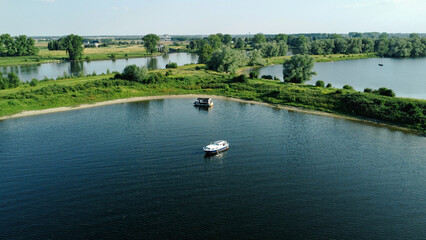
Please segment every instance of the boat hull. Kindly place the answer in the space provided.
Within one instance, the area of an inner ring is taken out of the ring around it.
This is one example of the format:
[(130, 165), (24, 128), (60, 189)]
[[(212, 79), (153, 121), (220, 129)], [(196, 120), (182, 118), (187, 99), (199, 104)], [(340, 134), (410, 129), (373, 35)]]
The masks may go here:
[(217, 153), (225, 151), (229, 149), (229, 147), (223, 147), (225, 148), (221, 148), (216, 150), (205, 150), (203, 151), (207, 154), (217, 154)]

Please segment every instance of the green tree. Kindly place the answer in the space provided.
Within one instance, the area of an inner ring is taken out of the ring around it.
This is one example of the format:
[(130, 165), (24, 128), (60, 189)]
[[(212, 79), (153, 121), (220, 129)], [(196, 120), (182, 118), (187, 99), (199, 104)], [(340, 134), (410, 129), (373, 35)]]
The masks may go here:
[(226, 72), (235, 73), (235, 72), (238, 67), (245, 66), (247, 63), (247, 56), (245, 52), (237, 50), (231, 49), (230, 47), (226, 46), (222, 46), (222, 47), (215, 51), (212, 55), (210, 59), (206, 64), (209, 69), (221, 72)]
[(334, 49), (334, 53), (338, 54), (339, 53), (347, 53), (348, 45), (346, 40), (342, 38), (338, 38), (334, 39), (334, 41), (335, 48)]
[(142, 39), (145, 47), (147, 51), (151, 53), (151, 54), (157, 50), (157, 45), (160, 40), (160, 39), (157, 35), (153, 34), (147, 34), (149, 35), (145, 35)]
[(225, 34), (223, 37), (222, 42), (224, 45), (228, 45), (230, 44), (232, 40), (232, 36), (229, 34)]
[(298, 55), (300, 54), (292, 56), (290, 59), (285, 60), (283, 64), (283, 71), (284, 81), (287, 82), (298, 83), (302, 83), (306, 81), (309, 81), (313, 75), (316, 75), (316, 72), (313, 72), (312, 70), (314, 66), (314, 58), (308, 55)]
[(211, 45), (210, 44), (205, 42), (201, 42), (201, 45), (198, 50), (197, 53), (199, 57), (198, 61), (200, 62), (198, 63), (205, 63), (210, 59), (212, 52), (213, 54), (213, 49)]
[(288, 35), (284, 34), (277, 34), (274, 38), (274, 39), (276, 42), (285, 41), (283, 42), (287, 43), (288, 37)]
[(218, 49), (222, 45), (222, 41), (220, 37), (220, 34), (219, 36), (216, 34), (211, 34), (207, 39), (208, 43), (210, 44), (213, 49), (214, 50)]
[(148, 71), (146, 67), (145, 66), (141, 67), (139, 67), (135, 65), (130, 65), (125, 67), (121, 75), (122, 78), (127, 80), (139, 82), (143, 82), (147, 77), (148, 75)]
[(70, 60), (78, 60), (82, 59), (83, 49), (84, 49), (82, 45), (83, 37), (76, 35), (72, 34), (67, 36), (61, 40), (62, 44), (62, 45), (69, 56)]
[(249, 52), (249, 60), (248, 65), (251, 66), (255, 66), (259, 65), (262, 66), (266, 64), (266, 61), (263, 59), (261, 50), (255, 49), (254, 50)]
[(252, 44), (253, 46), (257, 44), (265, 43), (266, 41), (266, 37), (261, 33), (259, 33), (255, 35), (254, 36), (252, 40)]
[(369, 38), (363, 38), (362, 41), (362, 51), (363, 53), (367, 53), (374, 52), (374, 43), (373, 39)]
[(294, 53), (299, 54), (308, 54), (309, 52), (309, 48), (307, 40), (305, 36), (301, 35), (302, 36), (297, 37), (297, 39), (295, 39), (295, 43), (294, 48), (295, 46)]
[(238, 38), (237, 42), (236, 40), (235, 48), (240, 48), (238, 49), (244, 48), (245, 44), (245, 43), (242, 38)]

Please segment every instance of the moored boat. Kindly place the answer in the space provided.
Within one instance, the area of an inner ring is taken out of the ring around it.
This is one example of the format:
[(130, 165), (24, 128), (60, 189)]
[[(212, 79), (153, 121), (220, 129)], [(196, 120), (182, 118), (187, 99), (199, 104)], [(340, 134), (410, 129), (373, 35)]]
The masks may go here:
[(194, 103), (195, 106), (209, 107), (213, 106), (213, 102), (211, 98), (197, 98), (195, 102)]
[(204, 152), (207, 154), (215, 154), (226, 150), (229, 149), (229, 145), (228, 141), (224, 140), (217, 140), (219, 141), (215, 141), (204, 147), (203, 148)]

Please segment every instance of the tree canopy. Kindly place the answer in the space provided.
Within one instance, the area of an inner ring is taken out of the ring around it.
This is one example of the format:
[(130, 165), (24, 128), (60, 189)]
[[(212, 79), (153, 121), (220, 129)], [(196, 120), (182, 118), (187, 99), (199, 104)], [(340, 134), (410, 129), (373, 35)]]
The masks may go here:
[(35, 47), (35, 40), (24, 35), (21, 35), (16, 37), (12, 37), (8, 34), (3, 34), (1, 35), (0, 36), (0, 56), (23, 56), (34, 55), (38, 53), (38, 49), (39, 48)]
[(316, 72), (313, 72), (312, 70), (314, 66), (314, 58), (308, 55), (295, 55), (288, 59), (283, 63), (283, 71), (284, 81), (287, 82), (298, 83), (302, 83), (306, 81), (309, 81), (313, 75), (316, 75)]
[(62, 39), (61, 38), (61, 43), (63, 47), (63, 48), (67, 53), (69, 55), (69, 59), (72, 60), (78, 60), (82, 59), (82, 56), (84, 48), (83, 49), (82, 43), (84, 39), (83, 37), (77, 35), (71, 34)]
[(239, 67), (244, 66), (246, 65), (248, 60), (247, 57), (246, 53), (242, 51), (231, 49), (230, 47), (226, 46), (222, 46), (222, 47), (215, 51), (212, 55), (210, 59), (206, 64), (209, 69), (222, 72), (226, 72), (235, 73), (236, 69)]
[(156, 51), (157, 43), (158, 43), (160, 39), (157, 35), (153, 34), (147, 34), (149, 35), (145, 35), (142, 39), (145, 47), (147, 51), (151, 53), (151, 54)]

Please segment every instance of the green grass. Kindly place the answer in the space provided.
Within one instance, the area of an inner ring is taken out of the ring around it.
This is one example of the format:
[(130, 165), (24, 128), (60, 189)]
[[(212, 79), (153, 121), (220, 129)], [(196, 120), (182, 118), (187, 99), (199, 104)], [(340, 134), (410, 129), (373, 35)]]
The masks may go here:
[(26, 110), (37, 110), (67, 106), (75, 106), (85, 103), (92, 103), (116, 99), (143, 96), (190, 94), (211, 94), (269, 103), (296, 107), (370, 119), (409, 128), (422, 134), (426, 134), (426, 100), (420, 100), (380, 96), (370, 93), (364, 93), (348, 90), (316, 87), (311, 85), (295, 84), (285, 84), (277, 81), (256, 79), (245, 83), (237, 83), (232, 80), (232, 75), (203, 70), (195, 70), (196, 65), (190, 65), (170, 70), (158, 70), (152, 71), (164, 74), (169, 71), (172, 73), (155, 84), (145, 84), (123, 80), (112, 79), (112, 75), (105, 75), (75, 78), (53, 81), (40, 82), (35, 88), (26, 84), (14, 89), (0, 90), (0, 116), (10, 115)]
[[(157, 53), (151, 54), (147, 52), (145, 48), (141, 45), (122, 46), (114, 45), (109, 47), (89, 48), (85, 48), (83, 54), (82, 61), (91, 60), (102, 60), (111, 59), (111, 55), (115, 55), (115, 59), (132, 58), (160, 55), (162, 53)], [(39, 53), (37, 55), (29, 56), (5, 57), (0, 57), (0, 66), (20, 65), (45, 63), (59, 61), (64, 61), (69, 59), (65, 51), (49, 51), (47, 48), (47, 43), (40, 43), (36, 45), (39, 49)]]

